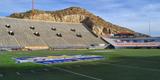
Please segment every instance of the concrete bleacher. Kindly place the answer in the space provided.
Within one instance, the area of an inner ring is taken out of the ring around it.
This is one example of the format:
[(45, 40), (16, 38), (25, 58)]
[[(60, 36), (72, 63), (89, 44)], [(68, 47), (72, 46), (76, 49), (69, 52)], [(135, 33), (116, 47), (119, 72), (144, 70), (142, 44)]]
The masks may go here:
[[(38, 49), (47, 48), (59, 49), (73, 48), (88, 48), (90, 45), (95, 44), (106, 44), (104, 41), (99, 38), (96, 37), (91, 33), (87, 30), (83, 24), (62, 23), (56, 23), (44, 21), (29, 20), (25, 20), (9, 18), (0, 18), (0, 47), (11, 47), (32, 48)], [(14, 35), (10, 35), (9, 36), (8, 31), (13, 31), (14, 33)], [(40, 36), (35, 36), (33, 33), (35, 32), (39, 32)], [(6, 28), (5, 25), (8, 24), (12, 26), (10, 28)], [(55, 34), (60, 33), (62, 34), (62, 37), (59, 37)], [(56, 28), (56, 31), (51, 30), (52, 26)], [(76, 34), (80, 34), (83, 36), (81, 37), (77, 37)], [(34, 30), (30, 29), (31, 26), (34, 26), (35, 28)], [(76, 30), (75, 32), (71, 31), (72, 28)]]
[[(6, 23), (1, 19), (0, 20), (0, 47), (20, 47), (20, 46), (16, 40), (15, 37), (11, 36), (8, 35), (8, 29), (6, 29), (4, 24)], [(5, 27), (2, 27), (3, 26)]]

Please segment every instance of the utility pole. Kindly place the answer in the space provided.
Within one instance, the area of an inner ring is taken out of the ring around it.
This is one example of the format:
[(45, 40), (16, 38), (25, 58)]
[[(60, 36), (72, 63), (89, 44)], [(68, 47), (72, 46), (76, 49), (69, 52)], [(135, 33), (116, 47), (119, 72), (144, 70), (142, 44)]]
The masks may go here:
[(34, 0), (32, 0), (32, 20), (34, 16)]

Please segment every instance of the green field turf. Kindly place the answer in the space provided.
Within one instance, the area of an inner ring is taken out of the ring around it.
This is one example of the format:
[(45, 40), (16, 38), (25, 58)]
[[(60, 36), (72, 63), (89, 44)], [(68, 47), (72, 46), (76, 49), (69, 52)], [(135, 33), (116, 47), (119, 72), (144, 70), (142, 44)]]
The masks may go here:
[[(24, 52), (20, 51), (10, 52), (0, 52), (0, 80), (160, 80), (160, 50), (156, 49), (120, 49), (116, 50), (89, 50), (69, 51), (70, 50), (62, 51), (40, 51)], [(71, 63), (60, 64), (48, 65), (43, 65), (30, 63), (16, 64), (13, 58), (19, 57), (30, 56), (42, 56), (53, 55), (55, 54), (76, 54), (97, 55), (101, 55), (105, 57), (105, 60), (98, 61), (94, 61), (90, 62), (90, 61), (85, 62)]]

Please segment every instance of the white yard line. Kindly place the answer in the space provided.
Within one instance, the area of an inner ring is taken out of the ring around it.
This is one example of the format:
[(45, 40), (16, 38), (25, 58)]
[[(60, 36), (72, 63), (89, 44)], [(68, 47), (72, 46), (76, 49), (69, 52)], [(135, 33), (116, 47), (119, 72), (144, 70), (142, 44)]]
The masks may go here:
[(118, 64), (106, 63), (100, 63), (102, 64), (113, 65), (111, 66), (123, 67), (128, 68), (137, 69), (149, 71), (160, 72), (160, 69), (145, 68), (136, 66), (123, 65)]
[(107, 52), (115, 52), (112, 50), (96, 50), (94, 51), (89, 51), (92, 52), (102, 53)]
[(0, 77), (5, 77), (3, 76), (5, 75), (0, 73)]
[(59, 70), (66, 72), (77, 75), (81, 76), (95, 80), (104, 80), (102, 79), (101, 79), (90, 76), (79, 73), (75, 72), (69, 70), (56, 67), (53, 68)]

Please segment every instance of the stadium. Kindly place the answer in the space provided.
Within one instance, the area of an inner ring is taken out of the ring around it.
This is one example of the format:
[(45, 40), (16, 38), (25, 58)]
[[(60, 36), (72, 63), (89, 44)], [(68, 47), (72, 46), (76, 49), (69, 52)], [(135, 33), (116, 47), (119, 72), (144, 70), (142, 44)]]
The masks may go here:
[(10, 18), (0, 18), (1, 36), (1, 38), (0, 47), (2, 51), (5, 50), (41, 50), (46, 49), (50, 50), (63, 49), (105, 49), (110, 47), (108, 46), (113, 46), (113, 48), (160, 48), (160, 38), (158, 37), (150, 37), (142, 38), (144, 37), (138, 38), (134, 37), (132, 38), (130, 37), (134, 35), (130, 35), (126, 34), (125, 37), (126, 38), (123, 38), (124, 34), (118, 33), (120, 34), (109, 34), (112, 35), (116, 35), (114, 36), (100, 37), (94, 36), (97, 34), (94, 34), (88, 30), (86, 25), (84, 24), (78, 23), (80, 24), (70, 23), (56, 23), (48, 21), (49, 22), (44, 21), (32, 20), (34, 21), (29, 20), (25, 20)]
[[(32, 10), (24, 12), (13, 13), (6, 17), (0, 17), (0, 80), (159, 80), (160, 78), (160, 49), (160, 37), (156, 36), (156, 37), (150, 34), (146, 34), (142, 32), (137, 32), (125, 27), (120, 26), (112, 23), (105, 20), (99, 16), (95, 15), (87, 10), (79, 7), (70, 7), (65, 9), (53, 11), (46, 11), (38, 10), (34, 9), (34, 0), (32, 0)], [(45, 4), (49, 6), (49, 3), (55, 2), (57, 1), (48, 1), (39, 0), (36, 4), (40, 4), (41, 1)], [(66, 1), (61, 3), (66, 3), (62, 5), (77, 4), (73, 1), (69, 2)], [(23, 5), (22, 4), (26, 11), (26, 6), (24, 6), (28, 2), (22, 1)], [(7, 3), (7, 10), (9, 5), (5, 0), (4, 4)], [(87, 0), (85, 4), (90, 5)], [(56, 6), (61, 5), (59, 4), (55, 4)], [(93, 12), (92, 9), (88, 9)], [(116, 17), (110, 17), (114, 19)], [(152, 26), (149, 24), (149, 28)], [(17, 4), (19, 1), (17, 0)], [(12, 10), (16, 11), (15, 9)], [(1, 10), (0, 13), (1, 16)]]

